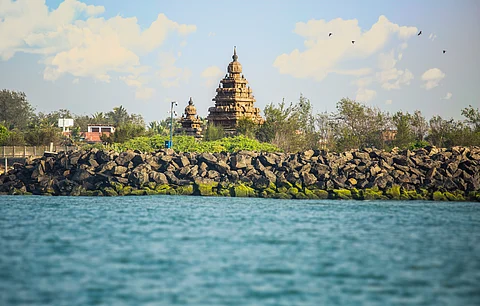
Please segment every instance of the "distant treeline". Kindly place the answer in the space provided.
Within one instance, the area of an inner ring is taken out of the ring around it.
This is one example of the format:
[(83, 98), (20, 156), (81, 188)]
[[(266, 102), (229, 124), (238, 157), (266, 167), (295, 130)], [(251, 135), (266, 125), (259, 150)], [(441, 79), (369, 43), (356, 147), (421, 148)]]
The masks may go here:
[[(389, 149), (395, 147), (412, 149), (432, 145), (439, 147), (466, 146), (480, 146), (480, 111), (470, 106), (461, 110), (464, 120), (445, 119), (439, 116), (435, 116), (427, 120), (420, 111), (389, 113), (374, 107), (345, 98), (336, 103), (336, 111), (331, 113), (314, 113), (310, 100), (301, 95), (298, 101), (293, 103), (268, 104), (264, 110), (265, 123), (260, 126), (247, 119), (240, 121), (237, 130), (238, 134), (262, 142), (271, 144), (285, 152), (303, 151), (309, 149), (327, 149), (333, 151), (343, 151), (351, 149), (371, 147), (382, 149)], [(127, 143), (131, 144), (148, 142), (148, 137), (169, 136), (170, 120), (153, 121), (146, 125), (142, 116), (138, 114), (131, 114), (121, 105), (106, 113), (98, 112), (91, 115), (76, 115), (65, 109), (47, 113), (35, 112), (24, 93), (3, 89), (0, 93), (0, 145), (47, 145), (52, 142), (56, 144), (80, 144), (81, 132), (87, 131), (87, 124), (110, 124), (116, 127), (115, 134), (102, 138), (106, 146)], [(222, 128), (210, 125), (203, 119), (204, 127), (204, 141), (213, 141), (226, 137)], [(57, 124), (59, 118), (74, 118), (74, 124), (70, 137), (63, 136)], [(198, 145), (193, 138), (185, 138), (192, 141), (191, 149)], [(129, 141), (138, 137), (142, 137), (141, 141)], [(181, 125), (175, 120), (175, 129)]]

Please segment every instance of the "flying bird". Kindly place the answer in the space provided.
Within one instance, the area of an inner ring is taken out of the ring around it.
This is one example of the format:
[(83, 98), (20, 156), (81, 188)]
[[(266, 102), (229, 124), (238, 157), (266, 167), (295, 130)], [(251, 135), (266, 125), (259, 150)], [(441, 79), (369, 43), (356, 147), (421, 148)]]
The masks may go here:
[(352, 40), (352, 44), (356, 43), (355, 42), (355, 40)]
[(328, 37), (332, 36), (332, 32), (330, 32), (328, 36), (330, 36)]
[(419, 36), (422, 34), (422, 31), (418, 31), (420, 32), (416, 35)]
[(446, 52), (446, 50), (443, 50), (443, 54), (447, 53)]

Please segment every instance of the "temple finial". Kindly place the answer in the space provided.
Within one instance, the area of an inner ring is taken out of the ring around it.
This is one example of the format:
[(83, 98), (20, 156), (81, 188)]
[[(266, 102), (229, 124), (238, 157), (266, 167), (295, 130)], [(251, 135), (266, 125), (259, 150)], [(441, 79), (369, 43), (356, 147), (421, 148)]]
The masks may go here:
[(236, 53), (236, 46), (234, 46), (234, 55), (232, 57), (233, 61), (237, 61), (238, 57)]

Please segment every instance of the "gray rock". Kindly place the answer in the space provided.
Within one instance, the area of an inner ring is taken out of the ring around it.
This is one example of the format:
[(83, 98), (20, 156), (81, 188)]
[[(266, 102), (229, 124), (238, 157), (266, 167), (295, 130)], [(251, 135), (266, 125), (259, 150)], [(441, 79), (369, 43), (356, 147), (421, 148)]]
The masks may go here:
[(235, 170), (237, 169), (241, 169), (246, 168), (249, 163), (246, 155), (239, 154), (235, 154), (230, 157), (230, 162), (231, 168)]
[(116, 164), (122, 166), (127, 166), (130, 162), (135, 156), (135, 153), (132, 151), (126, 151), (121, 153), (120, 153), (118, 157), (115, 160)]

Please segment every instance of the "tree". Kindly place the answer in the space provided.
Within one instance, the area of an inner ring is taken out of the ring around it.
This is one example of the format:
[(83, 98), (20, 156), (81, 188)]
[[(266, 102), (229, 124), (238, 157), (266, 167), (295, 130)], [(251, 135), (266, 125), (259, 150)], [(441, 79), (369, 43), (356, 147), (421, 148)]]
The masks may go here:
[(27, 99), (25, 93), (17, 91), (17, 92), (4, 89), (5, 90), (0, 91), (0, 123), (6, 127), (10, 130), (15, 129), (25, 129), (27, 126), (30, 119), (34, 114), (34, 108), (30, 104)]
[(320, 149), (328, 149), (332, 147), (333, 141), (333, 132), (331, 127), (332, 125), (330, 116), (325, 112), (323, 113), (317, 114), (315, 117), (315, 125), (317, 133), (319, 138), (318, 141), (318, 145)]
[(470, 105), (466, 108), (461, 111), (461, 113), (465, 118), (466, 116), (466, 123), (469, 124), (474, 132), (480, 132), (480, 113), (479, 108), (475, 109)]
[(102, 138), (103, 141), (113, 143), (122, 143), (136, 137), (144, 136), (145, 134), (145, 127), (143, 126), (137, 125), (130, 123), (126, 123), (117, 127), (115, 131), (111, 136)]
[(107, 113), (106, 116), (110, 122), (111, 123), (116, 127), (118, 127), (123, 124), (127, 122), (129, 118), (129, 114), (128, 113), (124, 107), (120, 105), (119, 107), (115, 107), (112, 109), (114, 110)]
[(9, 136), (9, 132), (7, 128), (5, 126), (1, 125), (0, 126), (0, 145), (4, 145)]
[(396, 133), (395, 138), (393, 142), (394, 145), (400, 148), (406, 148), (409, 144), (413, 142), (415, 138), (415, 136), (411, 128), (412, 124), (412, 116), (408, 112), (404, 114), (403, 112), (399, 111), (393, 115), (392, 120), (396, 128)]
[(427, 134), (428, 130), (428, 123), (419, 110), (416, 110), (413, 114), (411, 118), (411, 121), (412, 131), (414, 135), (415, 141), (420, 142), (424, 140)]
[(264, 108), (265, 120), (264, 124), (259, 128), (256, 134), (258, 140), (271, 143), (287, 152), (295, 152), (301, 150), (305, 145), (303, 138), (303, 132), (301, 129), (302, 126), (299, 120), (299, 115), (298, 110), (292, 102), (288, 107), (283, 100), (277, 107), (271, 103)]
[(258, 127), (258, 126), (252, 119), (245, 117), (241, 118), (240, 118), (237, 124), (237, 128), (236, 129), (238, 134), (243, 135), (249, 138), (255, 138), (255, 134)]
[(90, 124), (108, 124), (108, 120), (103, 112), (97, 112), (93, 114), (90, 120)]
[(453, 119), (447, 120), (444, 119), (439, 116), (435, 116), (430, 119), (429, 123), (430, 127), (429, 133), (426, 139), (433, 145), (439, 147), (449, 147), (453, 144), (452, 140), (449, 136), (453, 129), (454, 121)]
[(211, 141), (221, 139), (225, 137), (225, 132), (223, 128), (223, 127), (215, 125), (210, 123), (209, 125), (208, 123), (204, 136), (206, 141)]
[(337, 113), (333, 114), (332, 128), (334, 129), (335, 133), (336, 148), (340, 151), (360, 148), (371, 147), (384, 148), (384, 143), (382, 133), (387, 129), (389, 119), (388, 114), (382, 112), (377, 108), (368, 107), (367, 105), (345, 98), (337, 102)]

